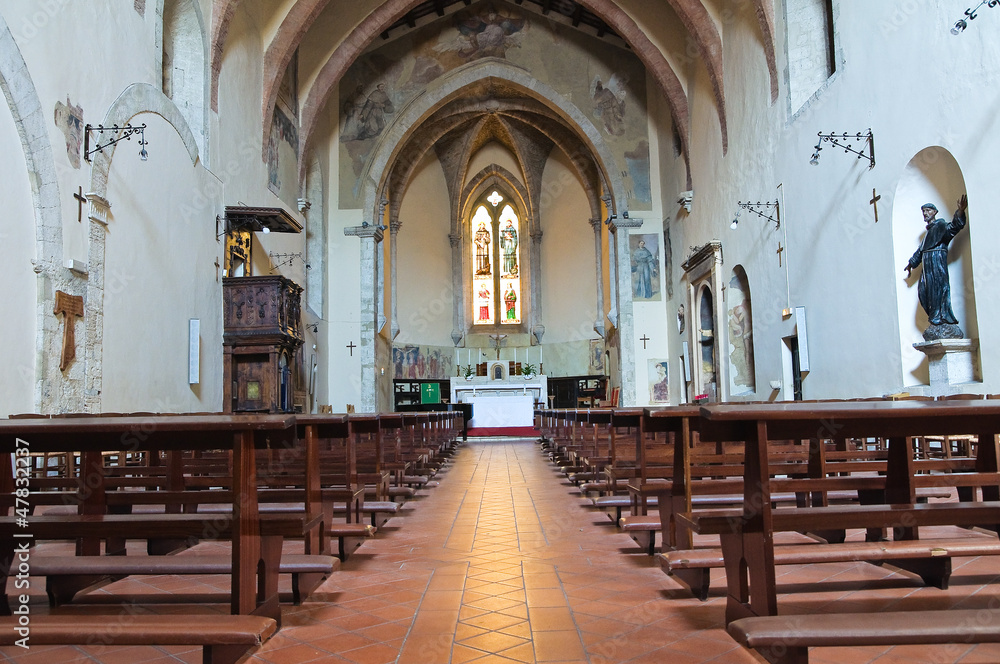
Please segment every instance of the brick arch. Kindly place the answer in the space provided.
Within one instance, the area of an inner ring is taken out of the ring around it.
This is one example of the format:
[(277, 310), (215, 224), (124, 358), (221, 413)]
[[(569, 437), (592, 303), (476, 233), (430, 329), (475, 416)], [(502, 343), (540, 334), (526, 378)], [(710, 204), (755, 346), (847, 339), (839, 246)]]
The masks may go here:
[[(376, 36), (418, 4), (422, 0), (386, 0), (355, 28), (337, 47), (320, 71), (309, 91), (301, 111), (300, 139), (304, 151), (309, 148), (315, 130), (330, 95), (345, 72)], [(686, 168), (689, 188), (691, 183), (689, 148), (689, 107), (686, 94), (674, 70), (660, 51), (648, 38), (629, 15), (610, 0), (579, 0), (580, 4), (594, 12), (624, 37), (662, 89), (670, 107), (673, 121), (677, 127)], [(263, 137), (269, 132), (270, 115), (262, 117)], [(684, 12), (686, 8), (682, 5), (678, 12)], [(303, 176), (300, 166), (300, 181)]]
[(285, 15), (274, 37), (268, 46), (263, 58), (262, 135), (262, 154), (265, 159), (271, 126), (271, 121), (281, 80), (298, 45), (315, 20), (327, 6), (330, 0), (298, 0)]
[(776, 61), (774, 14), (773, 3), (769, 0), (754, 0), (756, 13), (763, 38), (763, 46), (770, 77), (771, 103), (777, 102), (779, 91), (778, 75)]
[(36, 288), (36, 345), (38, 349), (34, 379), (33, 400), (36, 411), (46, 413), (60, 411), (83, 411), (83, 362), (74, 363), (65, 375), (59, 368), (62, 331), (51, 323), (55, 289), (78, 295), (86, 286), (86, 282), (62, 267), (63, 247), (62, 211), (54, 155), (50, 141), (48, 123), (52, 117), (43, 110), (39, 96), (22, 55), (4, 18), (0, 15), (0, 87), (7, 102), (20, 138), (27, 171), (33, 183), (31, 195), (33, 201), (36, 254), (34, 261), (35, 271), (49, 281), (49, 288)]
[(215, 0), (212, 4), (212, 17), (210, 63), (211, 68), (210, 97), (210, 109), (218, 113), (218, 96), (219, 76), (221, 69), (223, 51), (229, 28), (237, 7), (239, 0)]

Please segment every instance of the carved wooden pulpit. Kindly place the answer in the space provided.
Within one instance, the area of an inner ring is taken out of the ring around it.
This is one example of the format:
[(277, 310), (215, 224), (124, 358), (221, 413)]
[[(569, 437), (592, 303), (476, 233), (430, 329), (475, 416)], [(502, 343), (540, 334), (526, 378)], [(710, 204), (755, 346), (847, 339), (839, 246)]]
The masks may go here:
[(272, 276), (223, 278), (224, 326), (224, 412), (293, 412), (293, 396), (299, 376), (298, 352), (303, 342), (300, 318), (300, 299), (302, 288), (284, 277), (276, 275)]

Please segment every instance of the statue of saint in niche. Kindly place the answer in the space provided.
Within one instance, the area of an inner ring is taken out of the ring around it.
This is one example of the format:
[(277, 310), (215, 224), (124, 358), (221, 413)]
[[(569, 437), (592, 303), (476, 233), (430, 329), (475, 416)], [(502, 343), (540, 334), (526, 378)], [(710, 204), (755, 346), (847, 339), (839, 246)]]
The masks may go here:
[(909, 260), (905, 268), (908, 277), (913, 268), (922, 266), (918, 284), (918, 299), (927, 316), (930, 324), (923, 334), (925, 341), (952, 338), (963, 338), (964, 334), (959, 326), (951, 307), (950, 284), (948, 269), (948, 248), (950, 241), (966, 226), (967, 195), (962, 195), (951, 223), (936, 217), (938, 211), (935, 205), (928, 203), (921, 207), (926, 225), (926, 234), (921, 245)]

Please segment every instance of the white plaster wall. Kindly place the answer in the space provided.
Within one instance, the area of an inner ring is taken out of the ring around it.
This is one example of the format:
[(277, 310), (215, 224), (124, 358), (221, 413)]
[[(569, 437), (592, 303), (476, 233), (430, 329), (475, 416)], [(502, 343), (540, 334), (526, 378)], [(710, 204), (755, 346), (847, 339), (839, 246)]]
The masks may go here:
[[(540, 205), (540, 223), (543, 234), (541, 249), (541, 270), (542, 324), (545, 328), (543, 343), (548, 351), (549, 345), (598, 337), (593, 329), (597, 305), (594, 231), (589, 223), (590, 211), (584, 191), (562, 150), (554, 150), (545, 167), (542, 182), (543, 194)], [(546, 370), (549, 370), (550, 358), (546, 356)]]
[[(84, 122), (99, 126), (111, 104), (128, 85), (136, 82), (157, 83), (153, 11), (147, 11), (144, 18), (132, 9), (131, 4), (81, 2), (73, 0), (51, 0), (44, 2), (26, 2), (15, 0), (2, 0), (0, 10), (8, 24), (27, 65), (44, 111), (51, 119), (57, 101), (65, 104), (68, 96), (73, 104), (83, 107)], [(49, 125), (49, 139), (52, 143), (60, 192), (74, 192), (82, 185), (85, 192), (91, 176), (86, 163), (81, 158), (81, 169), (72, 168), (66, 153), (66, 140), (61, 130), (52, 121)], [(65, 257), (87, 263), (88, 225), (77, 223), (77, 203), (65, 193), (62, 210)], [(81, 38), (86, 35), (93, 35), (81, 51)], [(113, 39), (101, 38), (114, 35)]]
[[(221, 255), (221, 245), (216, 241), (213, 202), (206, 205), (202, 215), (189, 220), (170, 213), (178, 201), (203, 188), (210, 177), (201, 166), (193, 166), (181, 140), (169, 125), (157, 115), (141, 114), (135, 119), (146, 124), (157, 137), (155, 157), (144, 163), (130, 150), (117, 150), (109, 174), (108, 198), (112, 206), (106, 241), (106, 263), (104, 309), (104, 374), (102, 408), (104, 412), (152, 411), (163, 412), (218, 411), (222, 409), (222, 280), (216, 281), (215, 259)], [(188, 320), (200, 319), (200, 384), (188, 384)], [(168, 181), (161, 176), (165, 168), (172, 174)]]
[[(996, 292), (998, 232), (988, 224), (973, 228), (972, 211), (998, 209), (1000, 194), (993, 181), (1000, 134), (996, 119), (1000, 101), (995, 86), (1000, 68), (1000, 46), (978, 22), (958, 38), (946, 29), (957, 18), (944, 7), (933, 5), (839, 3), (838, 34), (843, 59), (837, 73), (795, 117), (787, 117), (787, 84), (782, 77), (779, 102), (770, 104), (769, 82), (755, 14), (748, 7), (723, 24), (726, 66), (725, 84), (728, 114), (730, 145), (728, 155), (722, 157), (708, 78), (695, 71), (691, 111), (692, 174), (696, 193), (692, 214), (681, 222), (673, 243), (685, 259), (690, 248), (716, 238), (722, 240), (725, 271), (738, 263), (745, 266), (754, 300), (754, 329), (758, 388), (781, 376), (783, 338), (794, 332), (794, 318), (782, 319), (781, 310), (788, 306), (806, 306), (809, 328), (811, 372), (804, 378), (804, 398), (868, 396), (902, 390), (898, 296), (904, 276), (897, 262), (892, 225), (896, 184), (912, 157), (929, 144), (947, 148), (961, 166), (970, 198), (970, 240), (981, 345), (995, 348), (1000, 303)], [(827, 147), (817, 167), (807, 165), (818, 132), (863, 132), (872, 126), (876, 137), (877, 165), (872, 171), (850, 154)], [(782, 229), (744, 213), (738, 231), (728, 230), (738, 200), (782, 201)], [(983, 352), (984, 391), (994, 391), (1000, 382), (1000, 357)], [(784, 19), (777, 17), (779, 70), (784, 70)], [(875, 224), (870, 201), (873, 187), (881, 195), (879, 224)], [(779, 243), (785, 249), (781, 267), (775, 252)]]
[[(397, 236), (397, 280), (397, 307), (400, 332), (395, 341), (397, 345), (404, 344), (452, 347), (453, 308), (454, 296), (452, 278), (452, 251), (449, 239), (450, 227), (450, 211), (448, 191), (441, 165), (431, 151), (420, 163), (408, 188), (403, 194), (399, 215), (402, 226)], [(386, 242), (390, 238), (386, 230)]]
[[(0, 261), (0, 320), (5, 321), (0, 327), (0, 395), (0, 419), (13, 413), (34, 412), (33, 397), (36, 319), (37, 279), (32, 269), (31, 261), (35, 256), (35, 217), (22, 146), (9, 107), (4, 101), (0, 106), (0, 154), (6, 155), (0, 162), (0, 182), (4, 183), (4, 214), (0, 216), (0, 238), (4, 259)], [(82, 336), (82, 324), (76, 327)]]
[(504, 147), (496, 142), (490, 142), (485, 145), (473, 155), (469, 162), (463, 187), (468, 184), (469, 179), (479, 173), (482, 169), (495, 163), (513, 174), (523, 183), (523, 174), (515, 156)]

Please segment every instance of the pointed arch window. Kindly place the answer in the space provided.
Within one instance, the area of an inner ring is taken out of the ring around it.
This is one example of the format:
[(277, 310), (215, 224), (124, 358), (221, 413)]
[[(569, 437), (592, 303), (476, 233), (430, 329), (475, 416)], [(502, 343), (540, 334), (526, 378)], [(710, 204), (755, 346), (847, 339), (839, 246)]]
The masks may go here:
[(519, 239), (521, 231), (520, 218), (514, 206), (510, 203), (495, 189), (490, 194), (482, 198), (475, 206), (470, 221), (470, 238), (472, 290), (472, 320), (474, 326), (497, 326), (518, 325), (522, 323), (521, 255)]

